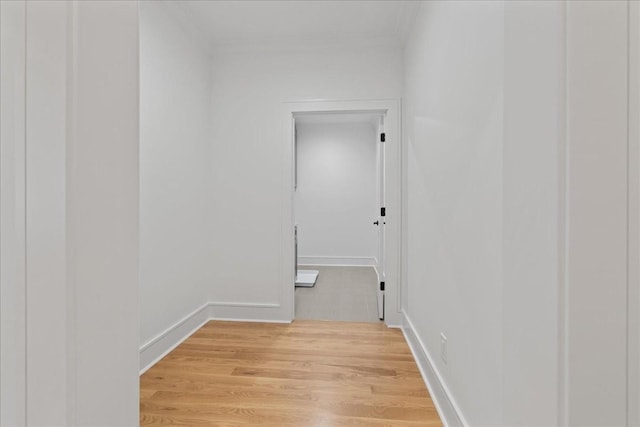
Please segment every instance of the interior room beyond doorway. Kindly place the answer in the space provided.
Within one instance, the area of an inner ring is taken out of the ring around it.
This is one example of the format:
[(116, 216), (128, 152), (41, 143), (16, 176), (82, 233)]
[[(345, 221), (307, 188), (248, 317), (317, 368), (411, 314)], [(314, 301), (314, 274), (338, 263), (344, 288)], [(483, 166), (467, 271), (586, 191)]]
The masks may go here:
[(380, 264), (383, 241), (380, 237), (384, 221), (379, 218), (382, 195), (383, 166), (379, 135), (383, 122), (381, 113), (317, 113), (301, 115), (295, 118), (295, 204), (297, 279), (295, 295), (296, 319), (332, 320), (364, 322), (379, 322), (383, 317), (383, 308), (379, 306), (378, 296), (381, 268)]

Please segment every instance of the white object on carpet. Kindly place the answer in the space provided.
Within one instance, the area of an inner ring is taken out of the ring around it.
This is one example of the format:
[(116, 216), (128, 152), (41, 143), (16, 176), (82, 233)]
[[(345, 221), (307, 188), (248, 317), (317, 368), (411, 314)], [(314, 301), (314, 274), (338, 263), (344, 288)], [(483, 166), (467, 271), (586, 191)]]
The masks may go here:
[(319, 272), (318, 270), (298, 270), (295, 283), (295, 287), (311, 287), (315, 286)]

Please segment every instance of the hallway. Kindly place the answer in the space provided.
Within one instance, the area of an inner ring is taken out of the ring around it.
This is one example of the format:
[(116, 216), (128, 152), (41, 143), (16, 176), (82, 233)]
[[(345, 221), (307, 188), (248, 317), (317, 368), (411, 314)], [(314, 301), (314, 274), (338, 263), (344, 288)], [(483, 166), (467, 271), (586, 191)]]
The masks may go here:
[[(189, 0), (51, 1), (0, 0), (0, 426), (131, 426), (143, 424), (243, 426), (391, 426), (443, 424), (449, 426), (640, 426), (640, 0), (393, 0), (287, 1)], [(315, 281), (315, 272), (297, 276), (295, 265), (374, 266), (380, 278), (369, 268), (322, 267), (315, 289), (295, 288)]]

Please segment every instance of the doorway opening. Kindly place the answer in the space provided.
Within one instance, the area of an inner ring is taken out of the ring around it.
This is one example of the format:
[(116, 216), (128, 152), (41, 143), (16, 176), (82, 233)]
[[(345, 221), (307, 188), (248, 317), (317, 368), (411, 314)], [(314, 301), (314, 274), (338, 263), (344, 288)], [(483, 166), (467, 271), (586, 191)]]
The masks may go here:
[(285, 129), (289, 136), (290, 179), (285, 179), (283, 227), (283, 266), (284, 304), (289, 307), (291, 319), (335, 320), (365, 322), (384, 322), (389, 326), (400, 326), (400, 237), (401, 153), (398, 126), (399, 102), (392, 100), (369, 101), (308, 101), (285, 103)]
[(378, 322), (384, 319), (384, 233), (385, 221), (384, 190), (384, 111), (346, 112), (298, 113), (293, 116), (294, 136), (294, 171), (295, 315), (296, 319), (353, 321), (358, 322)]

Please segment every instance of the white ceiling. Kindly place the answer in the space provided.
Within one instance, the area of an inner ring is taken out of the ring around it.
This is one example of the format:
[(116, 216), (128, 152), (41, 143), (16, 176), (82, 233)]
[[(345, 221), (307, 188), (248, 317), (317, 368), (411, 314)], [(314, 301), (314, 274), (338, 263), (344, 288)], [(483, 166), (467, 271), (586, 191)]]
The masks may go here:
[(285, 42), (351, 41), (358, 39), (402, 40), (418, 2), (400, 0), (384, 1), (321, 0), (273, 1), (231, 1), (175, 0), (173, 6), (182, 9), (184, 14), (205, 40), (205, 44), (211, 48), (254, 43), (277, 42)]

